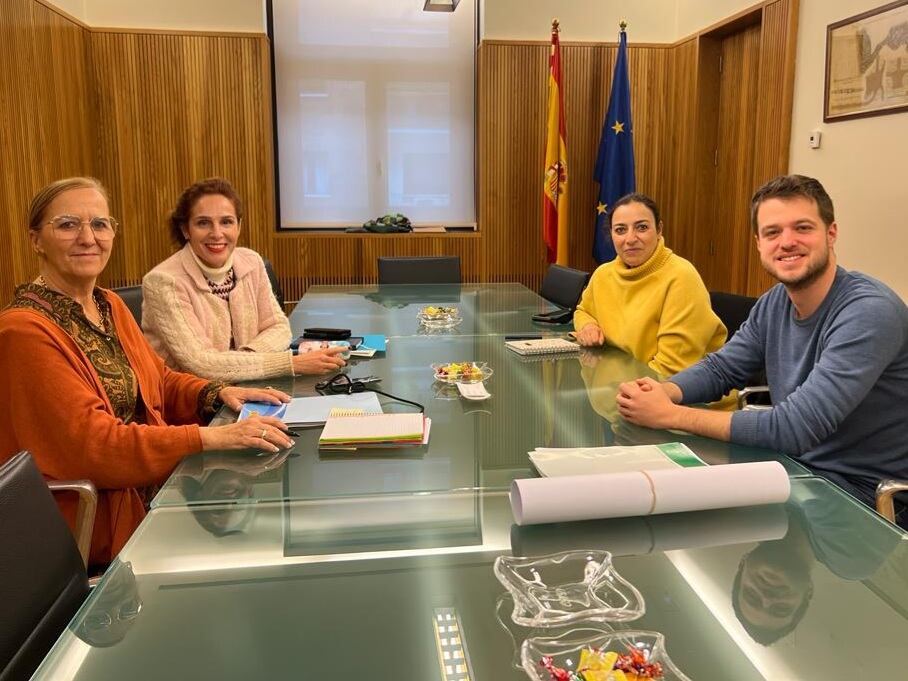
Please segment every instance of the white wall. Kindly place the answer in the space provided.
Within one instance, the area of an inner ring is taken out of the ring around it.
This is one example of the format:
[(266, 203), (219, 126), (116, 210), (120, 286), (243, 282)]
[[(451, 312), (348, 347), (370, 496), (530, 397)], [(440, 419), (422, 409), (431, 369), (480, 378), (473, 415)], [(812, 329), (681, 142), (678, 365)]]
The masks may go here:
[(677, 0), (676, 19), (676, 39), (687, 37), (744, 9), (756, 5), (756, 0)]
[(50, 4), (54, 5), (73, 17), (85, 23), (85, 0), (49, 0)]
[(608, 2), (588, 0), (483, 0), (483, 39), (549, 40), (552, 18), (558, 18), (562, 28), (561, 41), (615, 42), (618, 38), (618, 22), (623, 19), (628, 22), (628, 39), (637, 42), (674, 42), (676, 34), (675, 20), (676, 0), (637, 0), (627, 3)]
[(92, 27), (138, 28), (168, 30), (193, 30), (261, 33), (265, 31), (264, 0), (47, 0)]
[[(801, 0), (790, 160), (790, 172), (814, 176), (823, 183), (834, 202), (839, 230), (837, 253), (840, 264), (847, 268), (861, 271), (881, 279), (908, 301), (908, 268), (905, 263), (908, 252), (908, 169), (905, 164), (908, 154), (908, 113), (903, 113), (823, 124), (823, 101), (826, 25), (884, 4), (881, 0)], [(823, 131), (821, 149), (813, 150), (808, 147), (808, 135), (813, 128)]]

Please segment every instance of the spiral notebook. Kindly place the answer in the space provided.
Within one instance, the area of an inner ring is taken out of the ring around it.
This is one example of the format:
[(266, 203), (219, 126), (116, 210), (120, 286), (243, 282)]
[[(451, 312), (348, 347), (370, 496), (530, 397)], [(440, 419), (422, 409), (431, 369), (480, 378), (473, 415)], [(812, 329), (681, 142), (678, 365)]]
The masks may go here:
[(540, 339), (536, 339), (509, 341), (505, 341), (505, 346), (510, 350), (522, 356), (535, 355), (542, 355), (575, 353), (579, 351), (579, 345), (575, 343), (562, 338), (544, 338)]
[(431, 422), (421, 413), (370, 413), (355, 409), (332, 409), (318, 442), (319, 448), (405, 447), (425, 444)]

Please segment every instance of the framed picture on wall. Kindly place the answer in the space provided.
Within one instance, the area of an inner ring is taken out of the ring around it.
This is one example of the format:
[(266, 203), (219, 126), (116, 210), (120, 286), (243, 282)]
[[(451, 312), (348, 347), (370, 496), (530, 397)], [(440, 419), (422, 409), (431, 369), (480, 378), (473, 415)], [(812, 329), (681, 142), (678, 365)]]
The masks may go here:
[(824, 121), (828, 122), (908, 111), (908, 0), (900, 0), (827, 25), (825, 84)]

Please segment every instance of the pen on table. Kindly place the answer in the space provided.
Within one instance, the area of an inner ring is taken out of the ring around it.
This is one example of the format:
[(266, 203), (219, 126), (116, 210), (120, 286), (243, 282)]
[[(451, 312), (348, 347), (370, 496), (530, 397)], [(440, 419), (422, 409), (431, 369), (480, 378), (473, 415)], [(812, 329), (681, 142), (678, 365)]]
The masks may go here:
[(505, 341), (524, 340), (535, 340), (542, 339), (542, 335), (535, 335), (520, 334), (516, 335), (505, 335)]
[(301, 436), (301, 434), (295, 430), (288, 428), (285, 432), (292, 437), (297, 438)]

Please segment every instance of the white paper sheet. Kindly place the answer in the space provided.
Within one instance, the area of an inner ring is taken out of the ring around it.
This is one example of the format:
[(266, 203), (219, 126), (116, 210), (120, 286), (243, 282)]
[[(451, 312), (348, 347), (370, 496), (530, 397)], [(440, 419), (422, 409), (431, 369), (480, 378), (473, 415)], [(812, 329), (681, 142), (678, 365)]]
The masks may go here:
[(790, 483), (784, 468), (777, 462), (756, 462), (705, 467), (666, 469), (653, 471), (513, 480), (510, 493), (513, 516), (517, 525), (622, 517), (745, 506), (786, 502), (790, 493)]
[[(553, 477), (663, 469), (667, 468), (676, 469), (682, 467), (660, 449), (660, 445), (637, 445), (582, 448), (537, 448), (529, 454), (529, 458), (541, 476)], [(681, 443), (671, 443), (667, 445), (682, 450), (694, 459), (700, 460), (694, 452)]]

